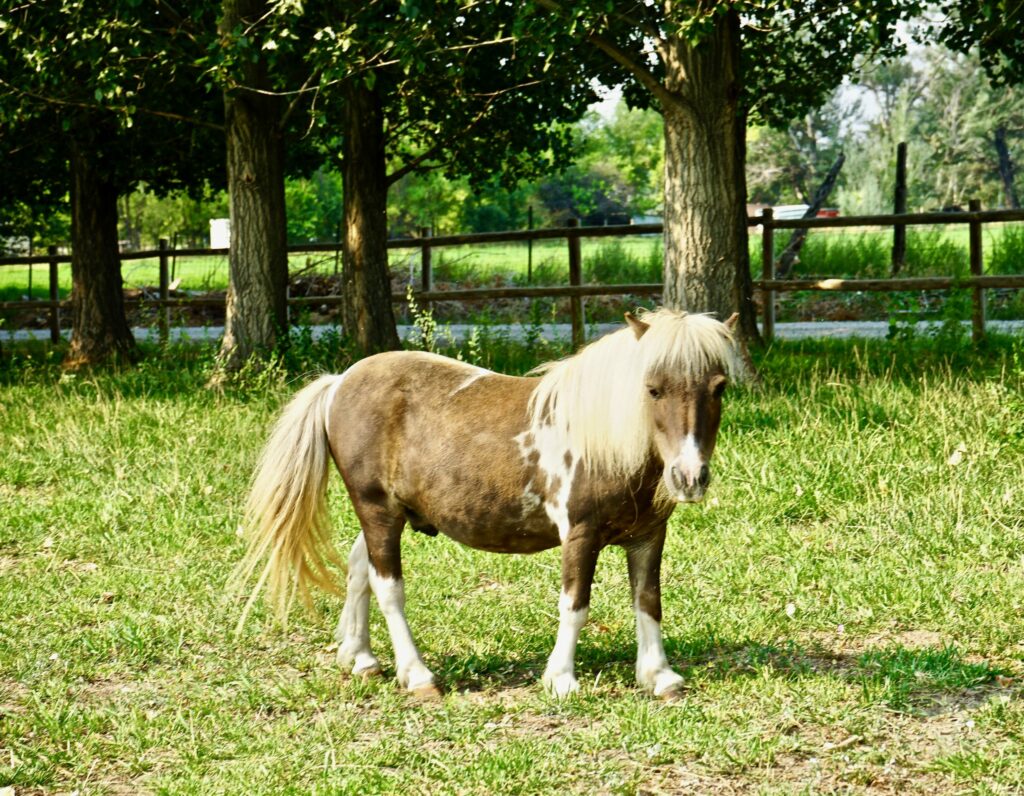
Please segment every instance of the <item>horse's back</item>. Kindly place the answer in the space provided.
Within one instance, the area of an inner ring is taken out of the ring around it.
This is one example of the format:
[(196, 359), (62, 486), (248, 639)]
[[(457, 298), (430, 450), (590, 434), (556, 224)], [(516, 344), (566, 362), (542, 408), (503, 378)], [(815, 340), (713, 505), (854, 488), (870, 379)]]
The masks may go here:
[[(528, 427), (527, 405), (535, 380), (507, 376), (443, 357), (420, 352), (389, 352), (364, 359), (344, 373), (329, 406), (328, 427), (331, 450), (349, 491), (400, 507), (424, 523), (475, 546), (490, 546), (480, 538), (466, 539), (469, 529), (478, 527), (485, 512), (491, 525), (495, 514), (520, 518), (522, 495), (530, 478), (516, 438)], [(524, 544), (531, 549), (538, 547), (536, 541)]]

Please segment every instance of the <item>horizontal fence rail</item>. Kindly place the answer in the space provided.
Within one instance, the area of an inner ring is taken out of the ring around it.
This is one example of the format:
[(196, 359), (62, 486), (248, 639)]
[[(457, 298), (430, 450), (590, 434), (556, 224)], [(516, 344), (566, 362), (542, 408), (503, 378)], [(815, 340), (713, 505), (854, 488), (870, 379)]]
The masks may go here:
[[(762, 278), (751, 283), (763, 296), (762, 333), (770, 340), (775, 332), (775, 293), (799, 291), (839, 291), (862, 292), (927, 291), (969, 289), (973, 292), (973, 330), (976, 341), (984, 335), (984, 290), (990, 288), (1024, 288), (1024, 274), (983, 275), (980, 227), (986, 223), (1024, 221), (1024, 210), (982, 210), (974, 200), (968, 212), (937, 212), (785, 219), (775, 219), (769, 207), (761, 215), (748, 217), (748, 224), (762, 229)], [(415, 300), (429, 307), (432, 302), (533, 298), (569, 298), (574, 342), (582, 344), (584, 327), (582, 299), (589, 296), (632, 295), (658, 296), (663, 292), (663, 283), (583, 285), (579, 239), (662, 234), (661, 223), (588, 227), (571, 224), (565, 227), (438, 236), (430, 236), (425, 228), (418, 237), (389, 239), (388, 249), (419, 249), (421, 253), (420, 289), (413, 292)], [(894, 228), (912, 225), (949, 225), (966, 224), (970, 229), (969, 245), (970, 277), (825, 278), (774, 279), (774, 231), (779, 229)], [(569, 285), (436, 290), (433, 286), (431, 250), (440, 247), (566, 239), (568, 243)], [(160, 272), (158, 295), (124, 299), (126, 307), (143, 306), (163, 309), (157, 320), (163, 334), (168, 333), (170, 308), (225, 306), (224, 296), (173, 297), (169, 295), (168, 262), (171, 257), (228, 256), (228, 248), (197, 248), (171, 249), (163, 238), (158, 249), (121, 253), (121, 262), (158, 259)], [(0, 257), (0, 266), (48, 264), (49, 268), (49, 299), (0, 302), (0, 311), (24, 309), (49, 310), (51, 340), (59, 340), (59, 311), (70, 307), (70, 300), (57, 298), (57, 266), (71, 262), (71, 254), (59, 253), (52, 245), (46, 255)], [(289, 297), (289, 306), (338, 306), (342, 300), (340, 295)], [(340, 247), (336, 242), (288, 246), (288, 254), (337, 253)], [(392, 300), (398, 304), (407, 301), (406, 293), (393, 293)]]

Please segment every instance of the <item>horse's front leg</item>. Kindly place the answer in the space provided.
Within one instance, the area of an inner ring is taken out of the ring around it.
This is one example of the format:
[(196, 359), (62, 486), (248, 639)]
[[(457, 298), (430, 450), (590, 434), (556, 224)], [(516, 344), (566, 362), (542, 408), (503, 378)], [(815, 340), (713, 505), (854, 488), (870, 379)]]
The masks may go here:
[(628, 568), (637, 628), (637, 650), (636, 673), (638, 683), (658, 696), (672, 698), (682, 686), (683, 678), (670, 667), (664, 649), (661, 631), (660, 567), (666, 530), (662, 528), (659, 532), (626, 547)]
[(562, 698), (578, 690), (578, 684), (574, 672), (574, 658), (579, 635), (588, 615), (592, 581), (600, 548), (596, 536), (590, 528), (582, 526), (572, 528), (562, 545), (562, 591), (559, 603), (559, 625), (555, 645), (547, 664), (543, 677), (544, 686), (553, 695)]

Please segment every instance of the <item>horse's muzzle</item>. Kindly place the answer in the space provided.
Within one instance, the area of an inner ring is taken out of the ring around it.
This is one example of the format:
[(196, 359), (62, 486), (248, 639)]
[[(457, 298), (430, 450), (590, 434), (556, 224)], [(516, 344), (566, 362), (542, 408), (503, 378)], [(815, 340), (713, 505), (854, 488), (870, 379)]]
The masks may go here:
[(699, 469), (694, 473), (675, 465), (667, 468), (665, 480), (670, 492), (678, 502), (699, 502), (703, 498), (710, 481), (710, 469), (706, 463), (702, 463)]

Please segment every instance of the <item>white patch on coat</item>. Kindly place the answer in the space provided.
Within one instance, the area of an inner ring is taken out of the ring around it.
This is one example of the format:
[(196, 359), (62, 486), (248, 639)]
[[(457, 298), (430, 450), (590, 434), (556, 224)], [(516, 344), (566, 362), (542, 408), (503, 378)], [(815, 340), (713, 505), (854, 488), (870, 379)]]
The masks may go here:
[(414, 690), (434, 683), (434, 675), (424, 664), (409, 628), (405, 615), (405, 596), (403, 580), (380, 576), (371, 563), (369, 567), (369, 582), (387, 624), (393, 645), (397, 675), (400, 685), (409, 690)]
[[(524, 461), (528, 461), (535, 451), (538, 455), (537, 465), (538, 475), (528, 483), (522, 499), (524, 510), (535, 510), (542, 502), (546, 513), (558, 530), (560, 540), (564, 542), (571, 528), (568, 507), (578, 459), (570, 450), (571, 462), (567, 465), (565, 460), (567, 451), (566, 442), (552, 425), (541, 425), (533, 427), (515, 438)], [(535, 478), (543, 476), (543, 483), (535, 484)], [(558, 487), (552, 496), (552, 487), (557, 481)], [(532, 436), (531, 444), (527, 444), (527, 436)]]
[(664, 649), (660, 623), (636, 605), (635, 610), (637, 633), (637, 649), (636, 676), (639, 684), (660, 696), (683, 682), (683, 678), (670, 668)]
[(577, 610), (573, 610), (573, 597), (564, 591), (559, 602), (559, 612), (560, 620), (555, 645), (549, 659), (542, 679), (545, 687), (550, 693), (559, 698), (563, 698), (578, 690), (578, 683), (574, 674), (574, 658), (579, 635), (588, 618), (589, 606), (585, 606)]
[(482, 368), (473, 365), (473, 372), (451, 393), (454, 395), (466, 389), (478, 380), (490, 375), (494, 375), (492, 371)]

